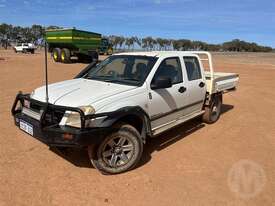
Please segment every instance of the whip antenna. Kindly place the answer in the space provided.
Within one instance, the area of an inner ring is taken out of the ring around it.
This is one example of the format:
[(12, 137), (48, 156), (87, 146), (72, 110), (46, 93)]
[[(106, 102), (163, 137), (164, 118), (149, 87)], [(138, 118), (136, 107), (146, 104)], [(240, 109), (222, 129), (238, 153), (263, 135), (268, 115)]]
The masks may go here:
[(46, 88), (46, 102), (47, 104), (49, 99), (48, 96), (48, 75), (47, 60), (47, 43), (45, 39), (45, 74)]

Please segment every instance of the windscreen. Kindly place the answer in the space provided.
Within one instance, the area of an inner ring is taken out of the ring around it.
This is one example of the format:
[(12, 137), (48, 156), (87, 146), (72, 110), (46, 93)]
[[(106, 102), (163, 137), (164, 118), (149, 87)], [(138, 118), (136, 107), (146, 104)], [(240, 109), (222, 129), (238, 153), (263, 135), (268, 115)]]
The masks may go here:
[(116, 83), (131, 85), (135, 86), (139, 86), (143, 84), (155, 63), (156, 63), (157, 59), (156, 57), (141, 56), (125, 55), (115, 55), (111, 56), (99, 64), (86, 75), (85, 78), (90, 79), (109, 82)]

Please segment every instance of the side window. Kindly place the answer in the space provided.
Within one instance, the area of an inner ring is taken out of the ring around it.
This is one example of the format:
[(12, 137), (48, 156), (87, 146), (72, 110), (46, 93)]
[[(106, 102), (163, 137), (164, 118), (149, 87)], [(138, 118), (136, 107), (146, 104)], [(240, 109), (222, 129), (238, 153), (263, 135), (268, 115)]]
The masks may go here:
[(182, 74), (182, 70), (180, 61), (178, 57), (171, 57), (173, 58), (168, 58), (162, 61), (154, 76), (153, 81), (153, 83), (155, 79), (159, 77), (170, 77), (172, 81), (172, 84), (175, 84), (183, 82)]
[(102, 39), (101, 43), (103, 47), (104, 46), (107, 46), (108, 44), (108, 43), (107, 39)]
[(183, 58), (184, 60), (186, 69), (189, 82), (190, 81), (200, 79), (202, 78), (202, 76), (199, 62), (197, 58), (195, 57), (185, 57)]

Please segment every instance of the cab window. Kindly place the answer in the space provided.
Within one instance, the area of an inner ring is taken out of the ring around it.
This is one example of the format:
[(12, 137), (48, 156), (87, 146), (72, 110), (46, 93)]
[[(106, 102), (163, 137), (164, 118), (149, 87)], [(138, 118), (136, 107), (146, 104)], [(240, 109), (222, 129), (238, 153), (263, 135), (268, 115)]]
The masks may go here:
[(182, 70), (180, 60), (178, 57), (173, 57), (163, 60), (156, 72), (152, 81), (153, 84), (155, 80), (156, 79), (160, 77), (168, 77), (171, 79), (172, 83), (173, 84), (177, 84), (183, 82), (182, 74)]
[(186, 69), (188, 80), (191, 81), (199, 79), (203, 78), (202, 77), (200, 65), (198, 59), (195, 57), (183, 57)]

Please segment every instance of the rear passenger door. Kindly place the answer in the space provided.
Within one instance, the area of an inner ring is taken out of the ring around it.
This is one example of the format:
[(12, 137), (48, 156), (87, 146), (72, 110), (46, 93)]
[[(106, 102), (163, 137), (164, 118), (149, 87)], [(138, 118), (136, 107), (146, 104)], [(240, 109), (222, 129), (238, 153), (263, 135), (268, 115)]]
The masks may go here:
[(205, 99), (206, 91), (206, 87), (204, 75), (202, 73), (202, 67), (199, 62), (198, 58), (195, 56), (185, 56), (184, 55), (183, 60), (185, 67), (187, 82), (187, 89), (188, 87), (187, 93), (188, 97), (187, 98), (188, 103), (187, 114), (190, 114), (196, 112), (201, 111)]

